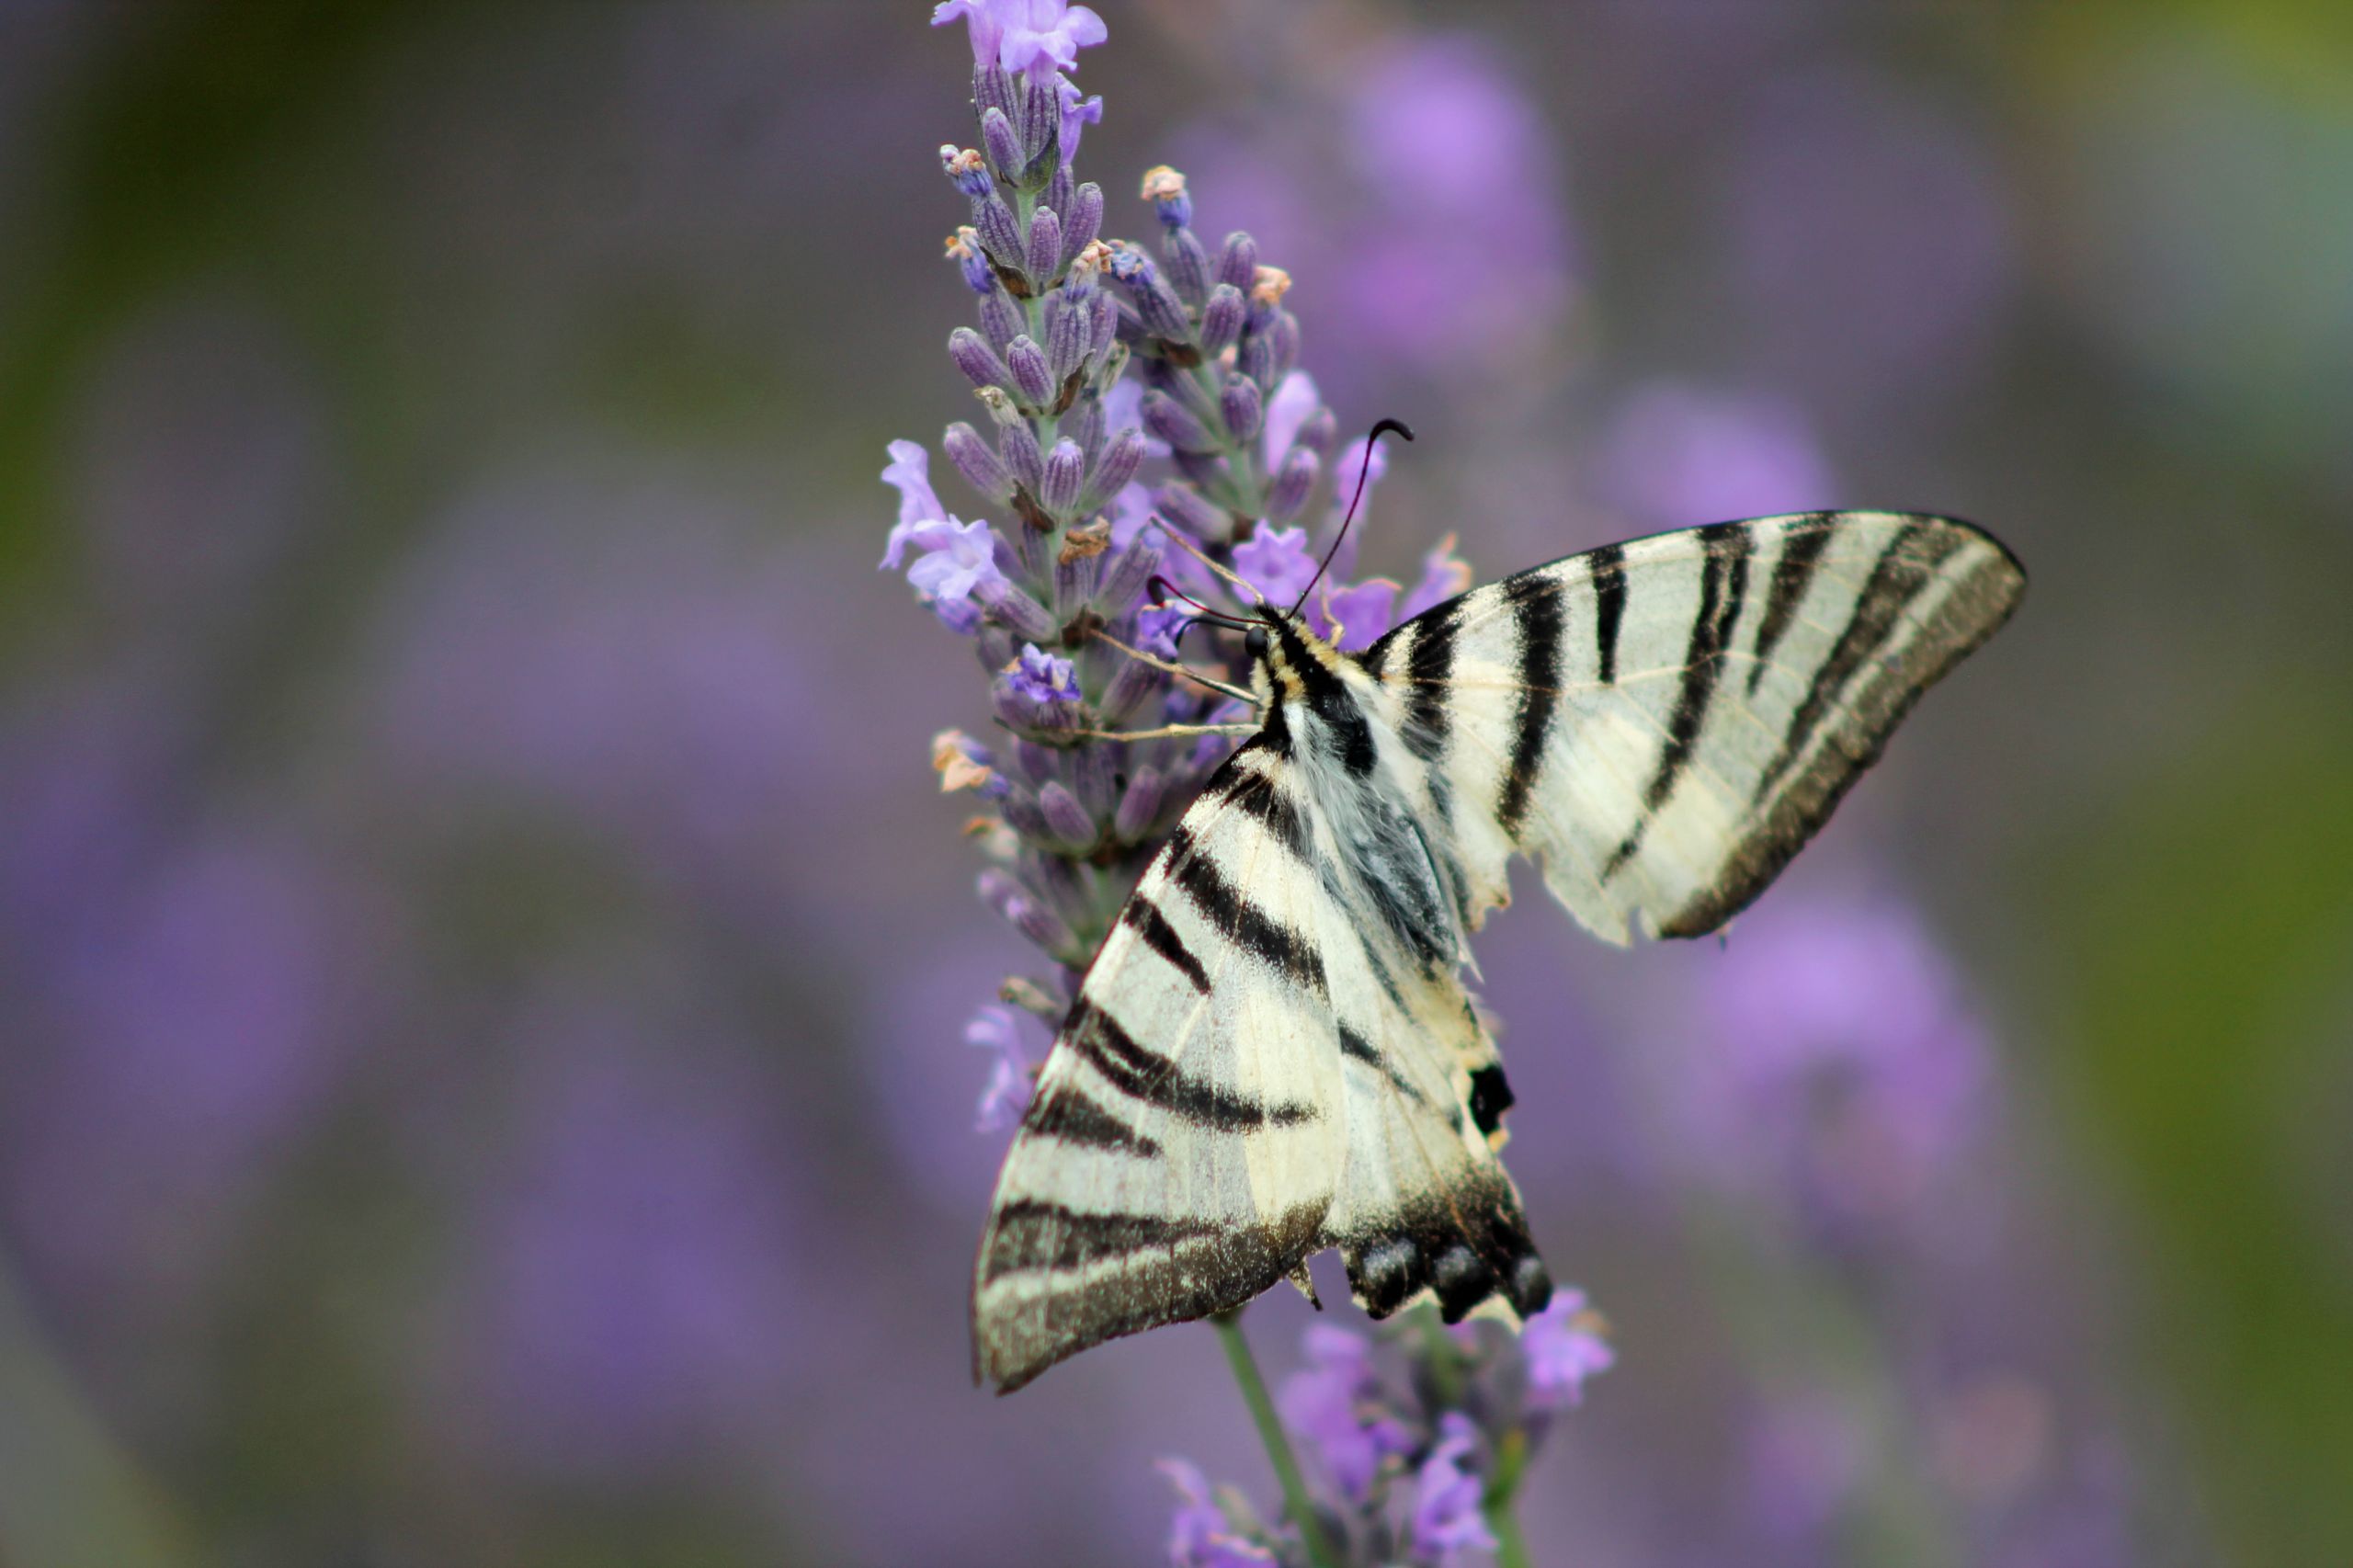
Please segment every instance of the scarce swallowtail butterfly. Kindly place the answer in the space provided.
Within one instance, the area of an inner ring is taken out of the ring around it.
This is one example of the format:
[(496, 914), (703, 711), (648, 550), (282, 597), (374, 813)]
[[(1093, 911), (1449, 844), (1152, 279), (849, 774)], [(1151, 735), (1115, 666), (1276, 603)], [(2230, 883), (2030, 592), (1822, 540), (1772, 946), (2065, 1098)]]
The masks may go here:
[(1606, 546), (1478, 587), (1412, 619), (1359, 653), (1340, 653), (1280, 607), (1260, 607), (1246, 634), (1260, 725), (1214, 776), (1144, 873), (1084, 978), (1003, 1167), (974, 1268), (975, 1373), (1009, 1392), (1058, 1361), (1109, 1338), (1235, 1308), (1286, 1278), (1312, 1295), (1306, 1260), (1338, 1247), (1356, 1300), (1375, 1318), (1431, 1300), (1449, 1324), (1476, 1313), (1517, 1323), (1543, 1307), (1552, 1289), (1498, 1153), (1512, 1091), (1461, 978), (1469, 934), (1507, 896), (1506, 862), (1524, 854), (1578, 921), (1609, 942), (1710, 934), (1751, 903), (1821, 824), (1920, 694), (2001, 625), (2019, 602), (2026, 578), (2006, 549), (1970, 524), (1926, 515), (1833, 511), (1727, 523)]

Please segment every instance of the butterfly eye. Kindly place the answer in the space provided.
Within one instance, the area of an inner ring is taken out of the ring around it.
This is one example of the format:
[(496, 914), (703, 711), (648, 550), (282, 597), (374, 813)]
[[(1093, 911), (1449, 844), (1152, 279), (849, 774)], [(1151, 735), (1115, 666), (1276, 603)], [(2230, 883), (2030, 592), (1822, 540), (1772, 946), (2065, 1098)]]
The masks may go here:
[(1254, 662), (1265, 659), (1268, 650), (1268, 636), (1264, 627), (1253, 627), (1246, 631), (1245, 639), (1245, 654)]

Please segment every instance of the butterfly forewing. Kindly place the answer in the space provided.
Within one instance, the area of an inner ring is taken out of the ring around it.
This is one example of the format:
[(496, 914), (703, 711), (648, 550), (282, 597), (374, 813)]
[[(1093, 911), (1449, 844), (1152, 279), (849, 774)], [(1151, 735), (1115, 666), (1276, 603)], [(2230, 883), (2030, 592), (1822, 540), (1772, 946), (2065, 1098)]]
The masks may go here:
[(2024, 574), (2000, 545), (1967, 524), (1917, 514), (1829, 513), (1763, 519), (1662, 535), (1569, 558), (1461, 596), (1396, 630), (1365, 657), (1413, 716), (1405, 739), (1427, 761), (1430, 809), (1452, 828), (1471, 920), (1504, 899), (1509, 855), (1536, 857), (1554, 894), (1605, 939), (1705, 934), (1747, 905), (1817, 828), (1919, 694), (2002, 623), (2023, 593)]
[(1309, 825), (1276, 758), (1256, 742), (1239, 750), (1183, 818), (1174, 837), (1146, 870), (1091, 967), (1041, 1073), (1037, 1093), (1002, 1171), (975, 1268), (975, 1371), (1009, 1392), (1062, 1358), (1106, 1338), (1239, 1305), (1297, 1269), (1317, 1244), (1346, 1154), (1340, 1046), (1325, 952), (1336, 919), (1309, 857)]

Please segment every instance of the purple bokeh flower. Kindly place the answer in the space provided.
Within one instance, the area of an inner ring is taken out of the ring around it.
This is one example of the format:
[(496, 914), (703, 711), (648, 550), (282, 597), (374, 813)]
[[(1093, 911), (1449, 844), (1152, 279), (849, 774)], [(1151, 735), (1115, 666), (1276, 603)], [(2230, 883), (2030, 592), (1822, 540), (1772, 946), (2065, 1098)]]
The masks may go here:
[(1075, 69), (1079, 49), (1103, 43), (1108, 34), (1104, 22), (1092, 9), (1063, 0), (944, 0), (933, 10), (932, 26), (942, 26), (961, 17), (966, 20), (977, 64), (985, 66), (993, 61), (1008, 72), (1038, 74), (1054, 68)]
[(1171, 1521), (1167, 1551), (1170, 1568), (1247, 1568), (1279, 1562), (1272, 1549), (1236, 1533), (1199, 1467), (1182, 1459), (1164, 1458), (1154, 1462), (1179, 1493), (1180, 1504)]
[(1411, 1534), (1417, 1553), (1438, 1568), (1455, 1568), (1464, 1552), (1494, 1551), (1498, 1543), (1481, 1512), (1483, 1486), (1479, 1478), (1463, 1468), (1463, 1462), (1478, 1447), (1478, 1432), (1467, 1415), (1450, 1410), (1440, 1416), (1439, 1439), (1418, 1471)]
[(998, 540), (984, 519), (965, 523), (945, 510), (927, 480), (928, 451), (918, 444), (902, 440), (890, 443), (891, 461), (881, 477), (901, 492), (899, 517), (889, 534), (881, 570), (899, 567), (909, 544), (925, 552), (906, 568), (907, 581), (951, 630), (969, 636), (978, 630), (983, 608), (974, 596), (1008, 583), (997, 563)]
[(1321, 1457), (1324, 1469), (1348, 1502), (1360, 1504), (1369, 1497), (1388, 1459), (1410, 1452), (1415, 1445), (1412, 1432), (1383, 1402), (1368, 1340), (1347, 1331), (1319, 1324), (1309, 1327), (1303, 1346), (1311, 1365), (1285, 1379), (1277, 1403), (1285, 1425)]
[(1835, 1226), (1890, 1219), (1907, 1211), (1934, 1181), (1956, 1171), (1982, 1122), (1992, 1070), (1991, 1050), (1945, 958), (1909, 910), (1883, 903), (1806, 903), (1787, 895), (1744, 925), (1709, 976), (1701, 1002), (1711, 1035), (1677, 1090), (1693, 1148), (1721, 1179), (1752, 1192), (1780, 1195), (1806, 1215)]
[(1547, 1411), (1581, 1403), (1585, 1381), (1609, 1369), (1615, 1363), (1615, 1353), (1603, 1335), (1599, 1315), (1589, 1309), (1583, 1291), (1562, 1286), (1545, 1310), (1525, 1323), (1520, 1343), (1526, 1362), (1529, 1408)]
[(1802, 410), (1787, 400), (1773, 395), (1746, 395), (1668, 381), (1653, 382), (1635, 394), (1608, 426), (1603, 440), (1600, 468), (1606, 499), (1645, 528), (1680, 527), (1812, 509), (1831, 504), (1835, 481)]
[(1304, 528), (1275, 528), (1261, 527), (1245, 541), (1233, 549), (1233, 567), (1258, 590), (1267, 603), (1287, 608), (1304, 591), (1314, 577), (1318, 562), (1308, 543)]
[(968, 1045), (995, 1052), (990, 1076), (978, 1103), (975, 1117), (975, 1130), (985, 1132), (998, 1131), (1016, 1124), (1027, 1108), (1034, 1087), (1035, 1061), (1025, 1043), (1017, 1015), (1009, 1007), (994, 1004), (982, 1006), (966, 1027), (964, 1038)]

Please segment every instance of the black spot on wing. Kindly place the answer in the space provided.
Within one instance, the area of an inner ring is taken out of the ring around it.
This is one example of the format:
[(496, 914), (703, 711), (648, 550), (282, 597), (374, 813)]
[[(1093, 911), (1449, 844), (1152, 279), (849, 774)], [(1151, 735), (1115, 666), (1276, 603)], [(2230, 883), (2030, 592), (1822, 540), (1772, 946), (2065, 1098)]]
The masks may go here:
[(1544, 749), (1560, 701), (1563, 612), (1560, 583), (1546, 568), (1507, 579), (1499, 586), (1518, 625), (1519, 649), (1519, 694), (1512, 744), (1498, 805), (1498, 820), (1507, 838), (1518, 840), (1542, 763)]
[(1212, 926), (1245, 950), (1328, 1002), (1329, 993), (1321, 955), (1312, 939), (1267, 915), (1245, 892), (1227, 879), (1211, 856), (1201, 852), (1182, 825), (1170, 841), (1166, 862), (1169, 881), (1183, 892)]
[(1459, 1322), (1485, 1299), (1501, 1296), (1524, 1318), (1542, 1310), (1550, 1300), (1552, 1285), (1533, 1246), (1509, 1181), (1497, 1171), (1464, 1171), (1454, 1188), (1415, 1199), (1387, 1220), (1342, 1244), (1353, 1291), (1373, 1318), (1385, 1318), (1425, 1288), (1437, 1295), (1444, 1322)]
[(1769, 666), (1770, 655), (1787, 631), (1815, 574), (1819, 561), (1836, 528), (1829, 514), (1816, 514), (1803, 523), (1789, 525), (1776, 563), (1754, 648), (1747, 689), (1754, 696)]
[(1472, 1121), (1483, 1135), (1493, 1134), (1501, 1124), (1503, 1116), (1516, 1101), (1499, 1064), (1490, 1063), (1473, 1071), (1471, 1075), (1469, 1103)]

